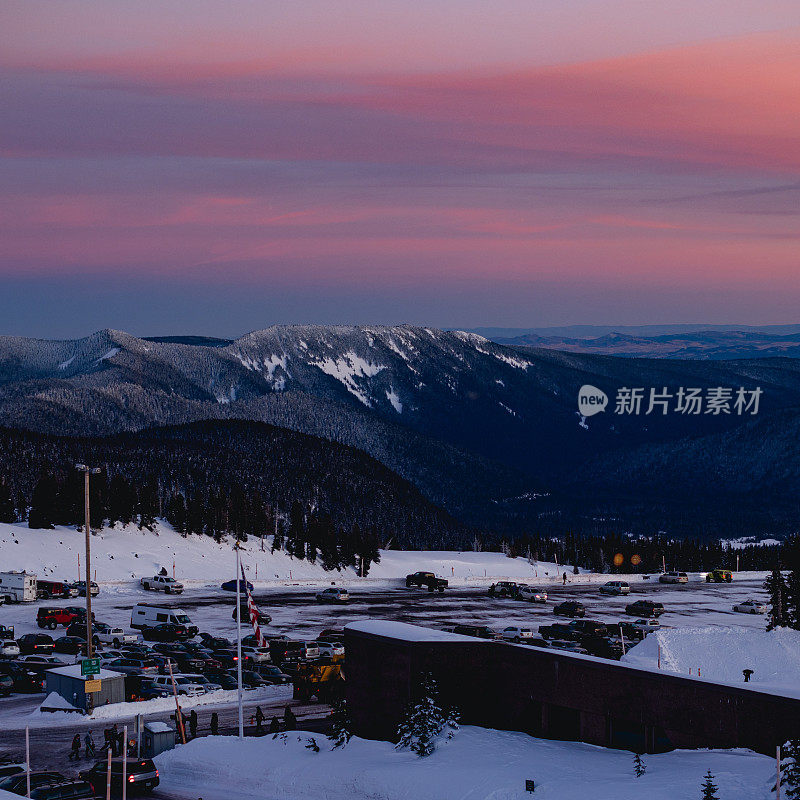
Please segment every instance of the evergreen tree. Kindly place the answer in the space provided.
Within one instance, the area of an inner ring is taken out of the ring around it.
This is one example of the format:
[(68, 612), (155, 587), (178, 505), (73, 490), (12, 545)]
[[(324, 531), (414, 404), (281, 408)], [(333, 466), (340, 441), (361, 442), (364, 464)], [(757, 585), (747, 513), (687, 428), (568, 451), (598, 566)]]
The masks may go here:
[(352, 736), (351, 729), (351, 722), (346, 699), (344, 698), (338, 698), (334, 701), (330, 719), (331, 721), (331, 731), (327, 736), (333, 743), (333, 749), (346, 746)]
[(701, 800), (719, 800), (717, 793), (718, 787), (713, 781), (713, 774), (708, 769), (702, 787), (702, 793)]
[(425, 673), (422, 677), (415, 697), (407, 707), (403, 719), (398, 727), (398, 749), (408, 748), (421, 757), (426, 757), (435, 751), (437, 737), (442, 733), (445, 722), (444, 716), (438, 701), (438, 686), (430, 673)]
[(0, 482), (0, 523), (12, 523), (16, 521), (17, 517), (10, 489), (5, 482)]
[(646, 767), (641, 756), (638, 752), (634, 754), (633, 765), (634, 773), (637, 778), (641, 777), (646, 771)]
[(794, 538), (787, 545), (785, 549), (785, 557), (789, 571), (786, 581), (786, 608), (785, 613), (786, 625), (800, 631), (800, 538)]
[(785, 580), (780, 570), (776, 567), (764, 583), (764, 589), (769, 593), (769, 608), (767, 618), (767, 632), (777, 627), (781, 627), (786, 625), (788, 621), (787, 616), (787, 588)]
[(44, 473), (37, 483), (33, 491), (28, 521), (30, 528), (52, 529), (56, 521), (58, 485), (53, 477)]
[(781, 786), (784, 790), (782, 795), (788, 800), (800, 800), (800, 739), (792, 739), (784, 744), (782, 751), (781, 774)]
[(121, 474), (115, 474), (109, 483), (108, 496), (108, 518), (112, 526), (119, 521), (123, 526), (129, 524), (133, 521), (136, 496), (127, 480)]
[(445, 726), (448, 730), (447, 738), (452, 739), (460, 727), (460, 710), (455, 706), (449, 706), (446, 711), (445, 716)]

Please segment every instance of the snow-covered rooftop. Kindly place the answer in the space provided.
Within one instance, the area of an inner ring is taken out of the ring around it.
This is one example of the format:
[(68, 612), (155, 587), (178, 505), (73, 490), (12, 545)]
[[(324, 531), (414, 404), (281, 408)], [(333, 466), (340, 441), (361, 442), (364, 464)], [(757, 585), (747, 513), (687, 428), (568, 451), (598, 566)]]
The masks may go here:
[(98, 680), (108, 679), (116, 677), (122, 677), (122, 673), (112, 671), (101, 668), (99, 674), (88, 676), (81, 676), (81, 664), (79, 663), (46, 671), (49, 673), (74, 678), (87, 680), (100, 679)]
[(477, 643), (486, 641), (477, 638), (433, 629), (396, 621), (378, 620), (365, 620), (347, 624), (344, 629), (412, 642), (460, 642)]

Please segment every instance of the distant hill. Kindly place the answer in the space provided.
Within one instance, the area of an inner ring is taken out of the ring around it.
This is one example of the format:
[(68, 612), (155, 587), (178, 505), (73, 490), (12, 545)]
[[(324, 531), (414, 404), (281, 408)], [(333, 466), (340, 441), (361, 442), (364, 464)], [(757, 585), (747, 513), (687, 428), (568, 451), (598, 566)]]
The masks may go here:
[[(204, 421), (247, 420), (265, 423), (357, 448), (418, 488), (426, 500), (464, 524), (499, 531), (589, 529), (612, 525), (687, 531), (715, 513), (716, 486), (696, 479), (697, 470), (738, 469), (745, 484), (752, 469), (752, 440), (735, 439), (754, 420), (738, 414), (614, 414), (614, 398), (620, 387), (645, 387), (675, 395), (681, 387), (762, 389), (758, 421), (767, 440), (757, 456), (763, 476), (737, 507), (727, 503), (732, 525), (744, 536), (751, 521), (766, 533), (789, 522), (786, 492), (795, 479), (791, 467), (779, 481), (770, 478), (770, 453), (785, 445), (782, 427), (768, 421), (793, 417), (800, 405), (800, 360), (788, 358), (723, 359), (621, 358), (542, 347), (502, 345), (473, 333), (406, 326), (274, 326), (222, 345), (142, 339), (111, 329), (72, 342), (0, 337), (0, 425), (51, 434), (94, 437)], [(678, 334), (639, 338), (626, 334), (608, 334), (598, 348), (675, 347)], [(606, 412), (584, 420), (577, 412), (578, 389), (587, 384), (603, 389), (611, 400)], [(710, 331), (703, 333), (705, 347), (753, 346), (760, 334)], [(647, 507), (637, 484), (625, 478), (624, 464), (648, 463)], [(681, 486), (698, 499), (689, 509), (676, 510), (666, 491), (660, 497), (658, 485), (680, 497)], [(766, 513), (758, 493), (777, 485)], [(725, 449), (703, 445), (727, 436)], [(783, 337), (788, 348), (796, 334)]]

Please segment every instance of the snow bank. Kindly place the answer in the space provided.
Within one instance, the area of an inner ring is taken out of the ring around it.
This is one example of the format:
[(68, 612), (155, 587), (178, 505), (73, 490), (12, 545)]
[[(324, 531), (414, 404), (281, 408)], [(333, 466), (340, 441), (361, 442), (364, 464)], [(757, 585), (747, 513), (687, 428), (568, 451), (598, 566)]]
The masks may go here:
[[(772, 760), (745, 750), (721, 751), (680, 751), (644, 758), (647, 770), (641, 778), (634, 778), (631, 753), (578, 743), (541, 740), (518, 733), (463, 727), (454, 739), (440, 744), (434, 754), (424, 760), (406, 751), (396, 751), (390, 743), (353, 738), (345, 748), (331, 751), (329, 741), (319, 734), (293, 732), (284, 738), (247, 738), (243, 743), (232, 737), (203, 737), (156, 757), (164, 794), (180, 796), (201, 796), (206, 800), (262, 800), (266, 797), (297, 798), (317, 800), (521, 800), (526, 797), (525, 780), (534, 780), (536, 800), (627, 800), (671, 800), (698, 797), (704, 773), (710, 768), (725, 800), (767, 800), (774, 767)], [(322, 751), (317, 754), (304, 746), (312, 735)]]
[(686, 675), (699, 675), (707, 679), (726, 683), (743, 684), (743, 669), (754, 669), (751, 679), (754, 688), (800, 696), (800, 631), (783, 628), (768, 632), (751, 628), (706, 626), (665, 629), (651, 633), (623, 657), (622, 661), (633, 666), (657, 669), (660, 647), (661, 670)]
[[(381, 551), (381, 563), (372, 566), (367, 579), (358, 578), (354, 569), (327, 572), (320, 565), (292, 558), (282, 552), (270, 553), (268, 537), (262, 552), (260, 540), (251, 538), (243, 547), (243, 561), (249, 581), (262, 585), (304, 582), (319, 584), (333, 581), (359, 583), (402, 579), (407, 574), (420, 570), (433, 571), (449, 580), (453, 585), (507, 579), (525, 582), (547, 582), (561, 575), (559, 566), (546, 562), (530, 563), (524, 558), (509, 558), (501, 553), (482, 552), (412, 551)], [(174, 562), (176, 577), (184, 581), (217, 582), (234, 577), (235, 565), (230, 542), (217, 543), (209, 537), (196, 536), (183, 537), (161, 521), (154, 531), (141, 531), (135, 526), (106, 528), (92, 538), (93, 567), (98, 582), (126, 582), (157, 573), (163, 565), (171, 576)], [(84, 535), (73, 528), (59, 527), (54, 530), (33, 530), (19, 524), (0, 524), (0, 562), (3, 570), (26, 569), (42, 579), (61, 580), (79, 580), (79, 558), (83, 567)], [(572, 580), (571, 568), (565, 566)]]

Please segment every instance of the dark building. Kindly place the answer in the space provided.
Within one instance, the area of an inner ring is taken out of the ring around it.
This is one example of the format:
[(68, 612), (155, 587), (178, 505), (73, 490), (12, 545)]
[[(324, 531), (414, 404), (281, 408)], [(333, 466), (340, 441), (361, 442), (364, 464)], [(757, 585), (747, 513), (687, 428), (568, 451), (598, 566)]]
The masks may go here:
[(577, 741), (642, 752), (660, 752), (676, 748), (724, 748), (743, 747), (772, 756), (777, 745), (800, 734), (800, 700), (757, 690), (757, 685), (729, 686), (707, 680), (651, 671), (613, 661), (514, 644), (480, 640), (394, 622), (368, 621), (349, 625), (344, 629), (347, 652), (347, 696), (356, 735), (368, 738), (394, 739), (396, 729), (421, 673), (430, 672), (438, 679), (442, 702), (459, 706), (464, 724), (526, 732), (539, 737)]

